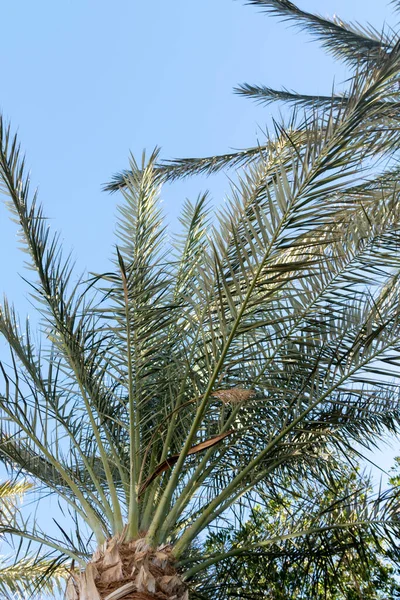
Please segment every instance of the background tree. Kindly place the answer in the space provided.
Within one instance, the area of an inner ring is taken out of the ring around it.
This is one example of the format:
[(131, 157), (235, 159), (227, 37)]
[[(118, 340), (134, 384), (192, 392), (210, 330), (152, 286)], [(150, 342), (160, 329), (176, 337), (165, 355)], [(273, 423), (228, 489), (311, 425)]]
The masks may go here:
[(361, 493), (371, 493), (373, 488), (371, 481), (355, 469), (345, 465), (340, 465), (340, 475), (332, 481), (332, 489), (321, 488), (317, 481), (304, 481), (302, 489), (298, 486), (293, 490), (290, 481), (282, 482), (282, 490), (273, 498), (267, 495), (264, 503), (260, 500), (260, 505), (252, 510), (247, 519), (240, 523), (220, 523), (218, 528), (210, 533), (205, 544), (210, 553), (223, 552), (229, 547), (259, 542), (265, 539), (274, 539), (275, 543), (268, 548), (258, 549), (236, 559), (220, 562), (213, 566), (205, 577), (204, 588), (208, 590), (209, 597), (217, 599), (236, 598), (283, 600), (289, 598), (325, 600), (388, 600), (400, 597), (397, 559), (384, 539), (379, 539), (367, 529), (356, 531), (341, 529), (333, 529), (306, 535), (300, 540), (285, 539), (285, 534), (296, 526), (308, 531), (338, 513), (350, 511), (355, 496), (360, 500)]
[[(15, 520), (3, 532), (42, 544), (73, 561), (67, 597), (86, 600), (150, 598), (182, 600), (202, 594), (205, 573), (213, 565), (291, 540), (307, 551), (305, 540), (321, 535), (331, 545), (335, 531), (347, 531), (368, 549), (372, 534), (389, 541), (398, 533), (398, 501), (396, 489), (375, 497), (360, 491), (308, 526), (293, 519), (279, 540), (250, 538), (214, 554), (201, 547), (202, 536), (222, 518), (232, 519), (258, 505), (260, 497), (276, 499), (283, 483), (289, 480), (293, 497), (303, 491), (305, 478), (331, 491), (333, 473), (339, 482), (343, 473), (335, 468), (338, 459), (345, 462), (361, 447), (371, 448), (387, 435), (399, 433), (398, 373), (400, 336), (399, 281), (399, 198), (395, 178), (400, 60), (399, 47), (382, 45), (355, 75), (345, 101), (330, 101), (291, 121), (290, 127), (278, 126), (264, 147), (231, 156), (159, 165), (157, 152), (138, 166), (132, 158), (130, 168), (116, 183), (124, 195), (118, 222), (118, 244), (110, 273), (76, 280), (70, 259), (64, 257), (58, 236), (52, 237), (36, 194), (32, 194), (17, 140), (2, 121), (0, 129), (0, 180), (35, 275), (32, 281), (33, 297), (41, 316), (41, 342), (35, 342), (28, 323), (23, 326), (6, 300), (1, 309), (0, 330), (9, 345), (10, 359), (1, 363), (4, 382), (1, 407), (0, 454), (14, 474), (27, 473), (44, 492), (57, 495), (67, 517), (57, 539), (33, 520)], [(228, 164), (248, 164), (213, 224), (205, 195), (183, 206), (181, 235), (170, 245), (158, 205), (161, 179), (201, 171), (210, 172)], [(302, 23), (305, 17), (290, 2), (264, 2), (264, 6), (294, 11)], [(328, 27), (335, 41), (336, 30), (348, 31), (347, 26)]]

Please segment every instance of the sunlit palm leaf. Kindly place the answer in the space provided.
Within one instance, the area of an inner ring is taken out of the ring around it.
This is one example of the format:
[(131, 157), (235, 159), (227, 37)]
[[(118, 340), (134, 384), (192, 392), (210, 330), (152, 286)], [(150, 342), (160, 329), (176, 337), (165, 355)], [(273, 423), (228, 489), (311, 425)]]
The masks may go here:
[(10, 559), (2, 558), (0, 561), (0, 598), (14, 599), (19, 598), (24, 599), (31, 596), (35, 597), (39, 593), (41, 597), (54, 597), (55, 592), (61, 594), (65, 585), (65, 581), (68, 575), (68, 569), (58, 560), (53, 560), (49, 558), (33, 555), (22, 558), (14, 563)]

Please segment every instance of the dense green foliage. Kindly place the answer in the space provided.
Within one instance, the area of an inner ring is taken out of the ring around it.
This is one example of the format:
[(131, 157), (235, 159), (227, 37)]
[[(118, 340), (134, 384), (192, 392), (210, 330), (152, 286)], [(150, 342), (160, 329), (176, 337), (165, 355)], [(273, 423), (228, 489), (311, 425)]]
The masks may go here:
[[(290, 598), (324, 600), (393, 600), (400, 597), (398, 557), (392, 553), (384, 538), (377, 539), (366, 529), (357, 531), (345, 530), (329, 530), (325, 536), (320, 532), (300, 540), (285, 539), (285, 534), (293, 529), (293, 524), (305, 530), (317, 526), (327, 514), (346, 509), (346, 503), (350, 508), (353, 497), (363, 491), (370, 491), (370, 482), (356, 470), (343, 466), (341, 477), (333, 483), (332, 489), (322, 489), (317, 483), (305, 481), (300, 495), (298, 488), (293, 494), (289, 481), (283, 482), (282, 491), (273, 499), (267, 499), (265, 503), (254, 508), (243, 523), (223, 525), (209, 535), (206, 545), (209, 552), (223, 552), (228, 548), (250, 543), (256, 544), (264, 539), (274, 539), (275, 543), (268, 549), (260, 549), (234, 560), (218, 562), (209, 574), (210, 589), (214, 580), (214, 598), (244, 598), (282, 600)], [(391, 481), (395, 485), (399, 475)]]

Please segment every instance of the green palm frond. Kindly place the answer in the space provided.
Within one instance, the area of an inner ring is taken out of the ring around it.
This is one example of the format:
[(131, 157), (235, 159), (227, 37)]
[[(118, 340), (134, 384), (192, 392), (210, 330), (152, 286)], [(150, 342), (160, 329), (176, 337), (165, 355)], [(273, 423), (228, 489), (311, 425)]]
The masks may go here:
[[(108, 452), (104, 446), (110, 445), (110, 452), (118, 461), (118, 450), (104, 417), (104, 409), (112, 407), (102, 399), (110, 394), (109, 390), (102, 387), (102, 381), (105, 376), (104, 349), (108, 343), (108, 337), (98, 340), (97, 332), (93, 327), (96, 317), (88, 313), (88, 306), (78, 284), (70, 285), (72, 267), (69, 258), (63, 259), (57, 236), (51, 238), (41, 207), (37, 203), (36, 192), (29, 201), (29, 181), (24, 172), (24, 161), (21, 157), (16, 137), (12, 137), (9, 128), (0, 123), (0, 174), (3, 192), (9, 196), (9, 207), (20, 225), (23, 244), (30, 257), (30, 265), (37, 275), (37, 281), (34, 285), (34, 297), (40, 304), (47, 318), (46, 334), (53, 344), (48, 365), (50, 374), (59, 359), (58, 371), (68, 377), (72, 375), (75, 379), (75, 385), (81, 395), (81, 410), (85, 410), (89, 418), (113, 500), (116, 520), (122, 527), (116, 490), (113, 482)], [(17, 381), (11, 382), (6, 376), (7, 392), (2, 401), (2, 409), (7, 420), (14, 414), (17, 428), (27, 436), (42, 456), (49, 461), (85, 509), (82, 516), (91, 523), (99, 538), (103, 537), (102, 528), (93, 509), (76, 483), (70, 476), (58, 458), (48, 451), (52, 436), (70, 439), (73, 449), (79, 453), (102, 500), (102, 505), (111, 517), (112, 510), (90, 465), (76, 438), (65, 414), (71, 415), (71, 408), (77, 409), (76, 402), (72, 406), (50, 391), (40, 369), (41, 357), (36, 355), (26, 329), (27, 343), (23, 344), (16, 331), (16, 322), (6, 305), (1, 311), (2, 331), (8, 341), (13, 359), (23, 365), (25, 382), (36, 400), (29, 411), (27, 400)], [(41, 398), (54, 417), (56, 427), (50, 432), (47, 428), (37, 429), (42, 417)], [(10, 395), (10, 386), (16, 390)]]
[[(261, 158), (270, 157), (276, 148), (280, 148), (285, 143), (285, 139), (272, 140), (264, 145), (258, 145), (254, 147), (225, 154), (208, 157), (176, 159), (168, 161), (162, 161), (155, 165), (155, 177), (162, 182), (169, 181), (171, 182), (188, 176), (199, 175), (211, 175), (219, 172), (226, 168), (237, 168), (246, 166)], [(131, 174), (129, 169), (115, 175), (110, 183), (104, 186), (104, 190), (112, 193), (125, 188)], [(295, 131), (291, 135), (296, 136)]]
[[(318, 225), (317, 214), (323, 219), (324, 227), (328, 224), (331, 216), (321, 214), (321, 207), (313, 205), (313, 214), (312, 219), (306, 214), (306, 221), (302, 227), (300, 220), (296, 220), (296, 238), (288, 237), (293, 217), (289, 218), (286, 211), (291, 210), (296, 211), (296, 201), (291, 205), (285, 198), (286, 193), (289, 197), (289, 186), (283, 182), (280, 187), (275, 185), (274, 194), (281, 194), (281, 198), (276, 205), (269, 201), (270, 206), (274, 206), (274, 214), (268, 218), (264, 218), (263, 223), (270, 222), (274, 229), (283, 227), (280, 223), (284, 222), (284, 244), (280, 242), (279, 237), (272, 238), (277, 247), (284, 249), (288, 246), (296, 248), (296, 254), (301, 257), (302, 247), (300, 243), (303, 236), (307, 255), (313, 259), (302, 260), (295, 263), (291, 262), (283, 270), (277, 265), (273, 247), (265, 244), (265, 240), (257, 240), (254, 233), (254, 227), (250, 228), (249, 223), (245, 221), (251, 236), (247, 242), (252, 254), (237, 255), (237, 251), (242, 249), (240, 242), (244, 237), (239, 238), (239, 243), (236, 239), (233, 257), (229, 257), (225, 273), (222, 268), (221, 260), (214, 266), (217, 270), (215, 283), (216, 295), (219, 289), (223, 289), (224, 297), (220, 298), (214, 312), (210, 296), (203, 298), (203, 305), (210, 306), (209, 319), (213, 324), (213, 330), (218, 331), (220, 336), (229, 323), (227, 336), (215, 341), (216, 354), (215, 358), (217, 370), (222, 355), (225, 360), (224, 349), (229, 345), (230, 358), (233, 363), (240, 359), (233, 354), (235, 350), (234, 340), (236, 336), (240, 337), (239, 321), (242, 324), (247, 316), (252, 323), (251, 328), (247, 325), (246, 330), (247, 335), (251, 330), (258, 331), (259, 323), (254, 317), (253, 306), (258, 310), (260, 306), (266, 303), (270, 297), (272, 301), (277, 293), (282, 294), (285, 289), (285, 284), (292, 281), (294, 271), (296, 275), (296, 281), (301, 283), (302, 271), (307, 278), (311, 275), (310, 270), (319, 266), (319, 256), (321, 255), (326, 238), (316, 241), (314, 258), (309, 250), (310, 232), (300, 233), (308, 228), (308, 222)], [(257, 244), (262, 248), (268, 247), (268, 255), (257, 256)], [(326, 140), (327, 147), (336, 145), (334, 129), (331, 137)], [(274, 268), (270, 270), (265, 270), (270, 256), (274, 258)], [(307, 175), (313, 181), (317, 181), (316, 172), (311, 170), (307, 170)], [(299, 196), (299, 206), (304, 220), (304, 209), (306, 204)], [(338, 389), (334, 379), (326, 382), (331, 390)], [(307, 190), (307, 183), (304, 188), (301, 178), (297, 176), (296, 180), (300, 189)], [(208, 280), (206, 284), (199, 289), (213, 289), (214, 285)], [(254, 294), (257, 299), (253, 305), (249, 300), (249, 291)], [(295, 417), (294, 421), (304, 417), (312, 407), (302, 412), (300, 409), (300, 417)], [(346, 177), (346, 171), (334, 176), (336, 182), (341, 177)], [(346, 160), (346, 165), (350, 172), (354, 163), (350, 160)], [(262, 295), (256, 295), (258, 283), (262, 284)], [(243, 354), (243, 343), (237, 343), (238, 353)], [(231, 228), (238, 232), (238, 223), (234, 223), (231, 218)], [(341, 135), (342, 122), (338, 121), (337, 126), (337, 133)], [(332, 366), (332, 358), (328, 356), (326, 360), (327, 367)], [(266, 273), (271, 283), (267, 285), (262, 277)], [(234, 292), (229, 279), (235, 275)], [(233, 260), (237, 261), (238, 266), (241, 265), (241, 272), (238, 276), (238, 271)], [(236, 476), (240, 479), (244, 478), (245, 469)], [(217, 506), (221, 499), (217, 497), (211, 505)], [(321, 186), (324, 190), (326, 180), (322, 179)], [(225, 372), (229, 372), (229, 367), (225, 362)], [(351, 377), (351, 367), (345, 378)], [(224, 321), (218, 319), (218, 314), (223, 315)], [(327, 165), (323, 158), (323, 172)], [(313, 192), (311, 197), (313, 203), (316, 196)], [(353, 151), (352, 157), (356, 162), (357, 158)], [(332, 154), (334, 163), (338, 155)], [(352, 114), (357, 111), (357, 108), (351, 108)], [(269, 325), (263, 319), (262, 326)], [(239, 194), (243, 198), (243, 189)], [(208, 376), (214, 377), (213, 373), (209, 373)], [(321, 151), (318, 156), (326, 154)], [(247, 350), (248, 358), (252, 356)], [(292, 190), (289, 198), (293, 198)], [(255, 459), (254, 466), (259, 462)], [(221, 248), (223, 242), (219, 239)], [(288, 259), (283, 252), (283, 258)], [(229, 488), (233, 489), (234, 483)], [(339, 149), (339, 155), (343, 151)], [(223, 495), (227, 494), (225, 489)], [(320, 168), (315, 164), (316, 169)], [(333, 209), (329, 207), (329, 212)], [(342, 378), (338, 377), (338, 382)], [(334, 211), (329, 214), (333, 215)], [(220, 248), (218, 249), (221, 256)]]
[[(227, 167), (241, 166), (246, 164), (259, 157), (260, 153), (267, 151), (267, 147), (257, 147), (253, 148), (217, 156), (201, 158), (192, 158), (178, 159), (171, 161), (166, 161), (157, 166), (157, 172), (161, 180), (171, 181), (192, 174), (202, 174), (209, 175), (217, 172)], [(129, 169), (114, 175), (111, 182), (104, 186), (104, 191), (115, 192), (124, 188), (127, 180), (129, 180), (130, 173)]]
[(390, 2), (393, 6), (396, 11), (399, 10), (399, 1), (397, 0), (391, 0), (391, 2)]
[[(155, 173), (160, 182), (171, 181), (195, 175), (211, 175), (225, 169), (250, 167), (259, 161), (267, 161), (272, 163), (276, 155), (288, 166), (293, 145), (307, 147), (309, 138), (302, 122), (298, 123), (294, 115), (288, 127), (276, 126), (276, 137), (268, 139), (267, 143), (236, 152), (212, 157), (176, 159), (155, 164)], [(371, 73), (366, 73), (350, 81), (351, 85), (345, 95), (330, 96), (316, 96), (296, 94), (285, 91), (279, 91), (263, 86), (256, 86), (245, 84), (235, 89), (237, 92), (265, 103), (279, 100), (288, 102), (300, 107), (321, 111), (321, 115), (312, 114), (310, 118), (314, 125), (319, 120), (319, 128), (313, 127), (314, 141), (323, 140), (329, 132), (329, 123), (336, 117), (336, 113), (346, 114), (349, 102), (357, 96), (361, 81), (366, 81)], [(398, 122), (398, 109), (399, 103), (395, 87), (387, 90), (384, 96), (374, 103), (375, 111), (362, 125), (375, 133), (375, 141), (386, 137), (386, 145), (397, 143), (394, 132), (392, 139), (388, 134), (389, 129), (395, 132)], [(124, 189), (131, 173), (128, 169), (115, 175), (112, 181), (103, 189), (112, 192)], [(374, 153), (380, 156), (382, 149), (378, 144)], [(326, 111), (326, 119), (322, 118)]]
[(183, 206), (180, 221), (182, 228), (182, 233), (176, 236), (177, 264), (175, 268), (176, 286), (175, 296), (177, 300), (185, 297), (185, 293), (191, 288), (190, 282), (196, 274), (196, 269), (207, 245), (207, 240), (208, 228), (211, 224), (210, 209), (207, 203), (208, 199), (207, 194), (202, 194), (193, 205), (188, 199)]
[(234, 92), (238, 94), (252, 99), (261, 104), (266, 105), (276, 101), (285, 102), (298, 107), (315, 108), (326, 108), (330, 111), (334, 105), (339, 108), (348, 101), (348, 97), (344, 95), (333, 95), (329, 96), (300, 94), (286, 90), (277, 90), (264, 86), (260, 86), (247, 84), (243, 84), (234, 88)]
[(328, 19), (303, 10), (289, 0), (248, 0), (248, 4), (253, 5), (264, 11), (291, 21), (298, 26), (314, 35), (330, 53), (353, 66), (357, 66), (361, 64), (378, 63), (382, 60), (383, 55), (391, 51), (395, 42), (392, 37), (370, 26), (363, 26), (346, 23), (338, 18)]

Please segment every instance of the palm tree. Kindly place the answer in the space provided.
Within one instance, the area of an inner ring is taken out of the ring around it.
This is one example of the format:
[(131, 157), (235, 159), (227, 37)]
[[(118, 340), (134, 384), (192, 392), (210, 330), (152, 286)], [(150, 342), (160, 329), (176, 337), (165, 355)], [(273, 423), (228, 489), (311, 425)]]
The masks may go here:
[[(1, 308), (0, 329), (10, 349), (10, 361), (0, 363), (4, 384), (0, 404), (0, 455), (12, 472), (27, 474), (43, 492), (56, 494), (65, 513), (68, 529), (61, 525), (58, 539), (33, 520), (17, 519), (2, 531), (45, 546), (71, 561), (67, 593), (69, 600), (176, 599), (204, 596), (204, 573), (216, 564), (275, 544), (274, 538), (245, 542), (209, 555), (201, 546), (204, 534), (224, 519), (236, 519), (259, 503), (260, 497), (273, 496), (288, 477), (294, 490), (307, 478), (330, 487), (338, 456), (344, 461), (399, 430), (400, 267), (399, 248), (400, 209), (395, 163), (397, 143), (400, 48), (380, 45), (366, 67), (358, 69), (345, 100), (325, 102), (286, 127), (277, 125), (264, 147), (231, 156), (159, 165), (157, 151), (139, 165), (132, 158), (130, 168), (115, 181), (123, 196), (117, 227), (118, 243), (110, 272), (76, 280), (70, 258), (64, 256), (58, 236), (51, 234), (36, 193), (32, 193), (17, 139), (2, 120), (0, 124), (0, 180), (35, 275), (32, 294), (41, 318), (42, 343), (36, 344), (28, 322), (23, 326), (7, 300)], [(247, 166), (232, 189), (230, 200), (212, 221), (206, 195), (184, 205), (179, 236), (169, 242), (158, 202), (162, 180), (199, 171), (211, 171), (231, 163)], [(337, 498), (340, 507), (306, 529), (293, 522), (284, 539), (303, 540), (338, 529), (357, 533), (367, 527), (391, 540), (398, 532), (398, 503), (395, 491), (373, 497)], [(292, 8), (291, 2), (258, 2), (262, 5)]]

